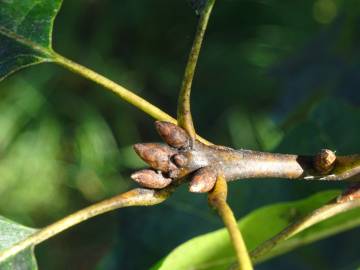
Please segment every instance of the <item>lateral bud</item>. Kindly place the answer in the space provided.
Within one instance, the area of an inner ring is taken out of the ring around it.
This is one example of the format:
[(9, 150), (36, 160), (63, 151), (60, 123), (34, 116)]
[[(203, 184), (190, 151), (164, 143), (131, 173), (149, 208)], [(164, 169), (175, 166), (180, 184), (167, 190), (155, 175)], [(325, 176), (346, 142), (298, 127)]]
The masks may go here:
[(189, 136), (186, 132), (186, 131), (176, 125), (169, 122), (161, 121), (156, 121), (155, 124), (157, 131), (166, 143), (173, 147), (178, 148), (186, 148), (190, 146), (190, 142), (191, 140)]
[(176, 152), (167, 145), (152, 143), (140, 143), (134, 145), (134, 149), (139, 156), (154, 169), (159, 170), (164, 172), (168, 172), (178, 168), (171, 161), (170, 159)]
[(182, 154), (175, 154), (172, 158), (174, 162), (178, 167), (182, 167), (186, 166), (188, 162), (188, 158), (184, 155)]
[(336, 158), (336, 156), (334, 152), (328, 149), (321, 149), (319, 153), (316, 154), (314, 161), (314, 166), (317, 171), (322, 174), (326, 174), (330, 172), (333, 168), (335, 164)]
[(189, 188), (190, 192), (201, 193), (209, 192), (214, 186), (216, 182), (217, 178), (217, 173), (213, 168), (209, 167), (205, 167), (198, 170), (193, 177), (190, 183)]
[(172, 180), (171, 178), (164, 177), (161, 172), (156, 172), (152, 170), (148, 169), (143, 169), (132, 174), (131, 177), (132, 179), (143, 187), (155, 189), (159, 189), (164, 188), (169, 185), (171, 184)]

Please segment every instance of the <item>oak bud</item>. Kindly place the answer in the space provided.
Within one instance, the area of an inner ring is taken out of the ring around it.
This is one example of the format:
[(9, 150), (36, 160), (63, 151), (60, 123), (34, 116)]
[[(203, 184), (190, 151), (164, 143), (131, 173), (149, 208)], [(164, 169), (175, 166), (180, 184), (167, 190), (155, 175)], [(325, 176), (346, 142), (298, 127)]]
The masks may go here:
[(190, 146), (190, 142), (191, 140), (189, 136), (186, 132), (186, 131), (176, 125), (169, 122), (161, 121), (155, 121), (155, 126), (159, 134), (167, 144), (176, 148), (186, 148)]
[(134, 149), (139, 156), (154, 169), (163, 171), (164, 172), (168, 172), (177, 168), (171, 161), (170, 159), (176, 152), (168, 146), (166, 145), (154, 143), (140, 143), (134, 145)]
[(148, 169), (143, 169), (132, 174), (131, 177), (132, 179), (142, 186), (147, 188), (160, 189), (165, 187), (172, 183), (172, 179), (170, 178), (164, 177), (160, 172), (156, 172), (152, 170)]
[(314, 161), (314, 166), (317, 171), (322, 174), (326, 174), (330, 172), (333, 168), (335, 164), (336, 158), (336, 156), (334, 152), (328, 149), (321, 149), (319, 153), (316, 154)]
[(217, 174), (215, 170), (213, 168), (209, 167), (205, 167), (198, 170), (193, 177), (190, 183), (189, 190), (192, 192), (198, 193), (202, 193), (209, 192), (214, 186), (216, 182), (217, 178)]

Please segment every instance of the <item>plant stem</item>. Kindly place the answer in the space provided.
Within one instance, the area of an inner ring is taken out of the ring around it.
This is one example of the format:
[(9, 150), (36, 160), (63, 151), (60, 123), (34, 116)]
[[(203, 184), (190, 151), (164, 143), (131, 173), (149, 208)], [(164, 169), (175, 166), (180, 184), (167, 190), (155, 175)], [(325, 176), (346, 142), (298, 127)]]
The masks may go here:
[(218, 176), (215, 186), (212, 192), (210, 192), (208, 196), (209, 204), (217, 210), (219, 215), (222, 219), (229, 233), (232, 244), (233, 244), (238, 262), (239, 270), (249, 270), (253, 269), (250, 257), (240, 231), (233, 213), (226, 201), (227, 195), (227, 183), (222, 176)]
[[(205, 145), (195, 141), (192, 148), (187, 151), (182, 151), (181, 154), (186, 156), (187, 162), (182, 168), (182, 175), (191, 173), (201, 168), (210, 167), (217, 172), (217, 176), (220, 172), (227, 181), (250, 179), (266, 178), (270, 179), (277, 178), (297, 180), (318, 181), (354, 181), (360, 179), (360, 154), (349, 155), (345, 156), (334, 156), (329, 168), (319, 168), (318, 160), (325, 161), (318, 157), (323, 157), (323, 151), (315, 155), (311, 156), (252, 151), (244, 149), (236, 150), (231, 148), (215, 145)], [(323, 165), (326, 164), (319, 162)]]
[(56, 235), (73, 226), (98, 215), (120, 208), (132, 206), (148, 206), (161, 203), (171, 195), (172, 189), (169, 188), (156, 191), (148, 189), (137, 188), (105, 200), (85, 208), (66, 217), (38, 231), (29, 237), (6, 249), (0, 252), (0, 261), (3, 261), (8, 258), (27, 248), (32, 247)]
[(190, 103), (190, 98), (191, 88), (196, 66), (198, 59), (202, 43), (207, 26), (210, 15), (215, 2), (215, 0), (208, 0), (201, 14), (198, 24), (195, 36), (192, 47), (190, 52), (185, 70), (184, 77), (182, 82), (182, 86), (179, 94), (178, 105), (177, 118), (180, 126), (184, 128), (192, 138), (195, 138), (196, 133), (194, 127), (191, 114)]
[(277, 245), (279, 243), (286, 240), (310, 227), (318, 223), (334, 216), (338, 214), (346, 212), (352, 209), (360, 207), (360, 199), (346, 199), (346, 196), (351, 198), (351, 195), (344, 195), (333, 200), (321, 207), (313, 211), (309, 214), (300, 219), (296, 222), (290, 225), (278, 234), (263, 243), (251, 252), (251, 258), (255, 261), (259, 261), (264, 259), (271, 254), (269, 254)]
[(115, 93), (122, 98), (122, 99), (138, 108), (147, 114), (158, 120), (167, 121), (176, 124), (177, 122), (175, 119), (149, 102), (120, 85), (102, 75), (101, 75), (90, 69), (60, 55), (54, 52), (54, 57), (53, 59), (56, 63), (61, 65), (73, 72), (78, 74), (88, 79), (93, 81), (107, 89)]
[[(119, 96), (124, 100), (134, 106), (138, 108), (155, 119), (162, 121), (166, 121), (172, 123), (177, 124), (177, 120), (172, 117), (168, 114), (136, 94), (102, 75), (63, 56), (59, 54), (54, 52), (51, 57), (52, 61), (64, 67), (69, 70), (82, 76), (96, 83), (113, 92)], [(197, 135), (196, 136), (197, 139), (205, 144), (212, 144), (205, 139)]]

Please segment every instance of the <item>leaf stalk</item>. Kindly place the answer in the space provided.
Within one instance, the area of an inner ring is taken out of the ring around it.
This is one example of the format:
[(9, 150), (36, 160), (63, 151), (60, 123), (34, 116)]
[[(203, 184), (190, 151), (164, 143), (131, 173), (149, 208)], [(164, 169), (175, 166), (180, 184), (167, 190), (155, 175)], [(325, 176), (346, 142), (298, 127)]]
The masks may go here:
[(15, 255), (21, 251), (32, 247), (76, 225), (91, 218), (104, 213), (120, 208), (134, 206), (149, 206), (161, 203), (169, 197), (172, 192), (172, 188), (165, 189), (156, 191), (148, 189), (137, 188), (92, 205), (76, 212), (38, 231), (27, 238), (8, 248), (0, 252), (0, 262), (5, 260), (10, 257)]
[(234, 247), (238, 263), (238, 270), (252, 270), (253, 268), (250, 257), (247, 250), (246, 246), (241, 233), (237, 225), (237, 222), (233, 213), (230, 207), (226, 202), (227, 196), (227, 182), (222, 176), (218, 176), (214, 189), (209, 193), (208, 198), (209, 204), (215, 208), (223, 221), (229, 233), (231, 241)]
[(177, 118), (179, 123), (179, 126), (184, 128), (187, 131), (191, 138), (195, 138), (196, 133), (194, 127), (191, 113), (190, 102), (190, 98), (192, 83), (198, 59), (204, 36), (208, 23), (209, 18), (215, 2), (215, 0), (208, 0), (201, 14), (197, 27), (194, 40), (192, 46), (185, 69), (184, 75), (181, 88), (179, 95), (178, 102)]

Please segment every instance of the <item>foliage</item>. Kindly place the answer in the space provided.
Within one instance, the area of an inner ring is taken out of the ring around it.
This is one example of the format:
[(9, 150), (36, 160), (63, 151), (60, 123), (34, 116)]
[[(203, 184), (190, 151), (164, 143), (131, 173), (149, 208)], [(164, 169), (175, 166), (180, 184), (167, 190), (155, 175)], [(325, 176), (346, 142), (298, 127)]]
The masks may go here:
[[(0, 252), (11, 246), (24, 239), (35, 232), (37, 230), (30, 228), (26, 227), (6, 219), (0, 216)], [(37, 269), (36, 262), (33, 253), (33, 247), (31, 247), (22, 251), (15, 256), (9, 258), (9, 259), (0, 262), (0, 268), (4, 270), (20, 269), (29, 270), (33, 270)]]
[(0, 67), (0, 80), (12, 73), (24, 67), (51, 60), (51, 45), (53, 21), (60, 7), (61, 0), (53, 0), (51, 1), (15, 1), (2, 1), (0, 11), (0, 41), (2, 48), (0, 55), (1, 60)]
[[(250, 214), (239, 220), (238, 225), (245, 237), (247, 247), (251, 250), (283, 229), (291, 222), (295, 221), (299, 217), (319, 207), (331, 199), (339, 193), (335, 191), (324, 191), (305, 199), (294, 202), (282, 203), (275, 204), (257, 209)], [(162, 270), (169, 269), (209, 269), (213, 270), (228, 269), (235, 261), (234, 253), (226, 229), (221, 229), (194, 238), (182, 244), (174, 250), (162, 260), (153, 269), (158, 269)], [(280, 255), (302, 245), (307, 244), (328, 236), (359, 225), (360, 223), (359, 215), (360, 211), (358, 210), (350, 212), (334, 217), (295, 236), (289, 240), (278, 245), (274, 251), (261, 261)]]

